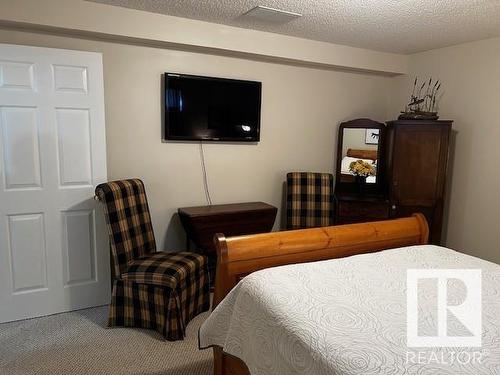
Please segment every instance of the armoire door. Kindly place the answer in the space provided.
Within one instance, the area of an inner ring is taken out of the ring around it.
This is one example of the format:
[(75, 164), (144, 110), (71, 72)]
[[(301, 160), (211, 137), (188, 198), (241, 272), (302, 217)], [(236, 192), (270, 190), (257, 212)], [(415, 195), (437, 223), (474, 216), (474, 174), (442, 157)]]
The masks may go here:
[(393, 125), (391, 130), (392, 152), (390, 172), (390, 197), (396, 217), (405, 217), (417, 212), (424, 213), (430, 225), (430, 243), (439, 243), (441, 238), (442, 216), (448, 152), (448, 147), (451, 122), (435, 122), (430, 124), (422, 123)]
[(0, 44), (0, 323), (110, 303), (109, 252), (102, 216), (95, 213), (99, 208), (93, 198), (95, 185), (106, 180), (106, 160), (102, 57), (96, 53)]

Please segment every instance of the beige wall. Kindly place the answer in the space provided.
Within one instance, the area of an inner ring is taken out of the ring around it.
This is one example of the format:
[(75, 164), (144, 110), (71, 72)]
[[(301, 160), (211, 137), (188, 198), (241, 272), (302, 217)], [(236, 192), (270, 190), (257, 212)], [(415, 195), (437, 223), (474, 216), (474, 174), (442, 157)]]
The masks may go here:
[(0, 5), (0, 24), (26, 29), (50, 31), (69, 35), (94, 36), (116, 41), (133, 41), (164, 48), (173, 47), (185, 50), (207, 52), (262, 60), (311, 65), (333, 68), (341, 68), (352, 71), (377, 72), (381, 74), (390, 75), (405, 74), (409, 56), (399, 54), (376, 51), (317, 41), (278, 34), (171, 16), (80, 0), (1, 0)]
[(108, 177), (114, 179), (138, 176), (146, 182), (157, 240), (161, 247), (169, 249), (184, 248), (184, 233), (177, 219), (173, 217), (178, 207), (206, 204), (201, 174), (199, 145), (195, 143), (162, 143), (161, 135), (160, 76), (165, 71), (263, 81), (261, 140), (259, 144), (206, 144), (205, 151), (209, 182), (214, 203), (224, 203), (263, 200), (281, 208), (283, 183), (286, 172), (296, 170), (333, 172), (338, 123), (342, 121), (358, 117), (369, 117), (379, 121), (385, 119), (390, 78), (384, 77), (314, 69), (210, 55), (39, 34), (0, 30), (0, 42), (103, 52), (105, 92)]
[(500, 149), (500, 38), (496, 38), (422, 53), (410, 56), (412, 76), (405, 78), (394, 78), (394, 91), (391, 111), (394, 115), (403, 108), (411, 89), (412, 82), (415, 75), (422, 78), (438, 78), (443, 82), (444, 94), (440, 104), (440, 114), (443, 119), (454, 119), (454, 147), (452, 152), (447, 214), (448, 225), (445, 229), (446, 246), (486, 259), (500, 263), (500, 247), (498, 239), (498, 233), (500, 226), (500, 201), (496, 195), (500, 186), (500, 175), (499, 171)]
[(174, 214), (179, 206), (205, 204), (198, 145), (194, 143), (161, 143), (160, 74), (167, 71), (257, 80), (263, 82), (262, 127), (262, 140), (258, 145), (206, 144), (206, 157), (212, 196), (215, 203), (262, 200), (281, 207), (283, 181), (286, 172), (292, 170), (333, 171), (338, 122), (357, 117), (369, 117), (381, 121), (394, 118), (406, 102), (414, 76), (440, 78), (444, 86), (445, 94), (440, 105), (441, 117), (455, 119), (454, 145), (451, 157), (450, 179), (445, 230), (446, 246), (500, 263), (496, 234), (500, 215), (500, 206), (495, 195), (500, 179), (496, 163), (500, 156), (498, 119), (500, 114), (500, 39), (491, 39), (427, 52), (410, 56), (410, 76), (393, 78), (316, 69), (158, 48), (12, 31), (0, 30), (0, 42), (103, 52), (104, 61), (108, 165), (109, 179), (137, 176), (144, 179), (148, 188), (157, 240), (161, 247), (176, 249), (184, 247), (184, 233)]

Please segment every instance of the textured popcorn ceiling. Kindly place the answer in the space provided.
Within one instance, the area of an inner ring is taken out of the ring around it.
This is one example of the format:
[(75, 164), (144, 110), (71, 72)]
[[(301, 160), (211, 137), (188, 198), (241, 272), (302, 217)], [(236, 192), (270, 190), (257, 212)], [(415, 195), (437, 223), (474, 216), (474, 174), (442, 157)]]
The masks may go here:
[[(412, 53), (500, 35), (500, 0), (259, 0), (88, 0), (96, 2), (205, 21), (252, 29), (267, 31), (310, 39), (376, 50), (400, 53)], [(301, 18), (282, 24), (275, 24), (242, 17), (244, 13), (258, 5), (262, 5), (304, 14)]]

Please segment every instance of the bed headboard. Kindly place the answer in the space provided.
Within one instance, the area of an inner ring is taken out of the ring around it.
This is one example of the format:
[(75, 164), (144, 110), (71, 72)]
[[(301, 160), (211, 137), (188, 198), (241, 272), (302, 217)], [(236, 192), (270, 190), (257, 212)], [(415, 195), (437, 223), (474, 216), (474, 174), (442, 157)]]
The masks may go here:
[(378, 151), (376, 150), (368, 150), (356, 149), (352, 149), (348, 148), (346, 156), (355, 158), (364, 159), (374, 160), (374, 161), (378, 159)]
[(221, 234), (215, 234), (215, 241), (217, 252), (217, 264), (214, 303), (214, 307), (223, 299), (242, 277), (258, 270), (281, 265), (307, 262), (345, 257), (357, 254), (373, 252), (394, 248), (428, 243), (429, 230), (427, 222), (423, 214), (416, 214), (411, 217), (393, 220), (356, 224), (277, 232), (226, 238)]

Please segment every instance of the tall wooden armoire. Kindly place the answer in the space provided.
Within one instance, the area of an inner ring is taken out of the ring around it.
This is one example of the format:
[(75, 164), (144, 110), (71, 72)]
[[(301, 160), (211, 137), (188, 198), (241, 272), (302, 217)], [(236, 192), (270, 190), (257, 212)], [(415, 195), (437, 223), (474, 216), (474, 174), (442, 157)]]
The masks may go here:
[(423, 213), (427, 218), (430, 228), (430, 244), (440, 244), (441, 240), (445, 188), (452, 121), (397, 120), (388, 122), (386, 129), (385, 185), (390, 206), (391, 217), (405, 217), (417, 212)]

